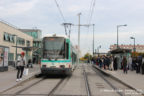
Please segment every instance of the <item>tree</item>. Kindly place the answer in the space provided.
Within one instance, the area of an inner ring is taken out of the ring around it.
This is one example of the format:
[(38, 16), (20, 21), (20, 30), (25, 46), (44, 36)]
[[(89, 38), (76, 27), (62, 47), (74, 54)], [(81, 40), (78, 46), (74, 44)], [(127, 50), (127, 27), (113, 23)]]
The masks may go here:
[(84, 55), (84, 59), (91, 60), (92, 59), (92, 55), (90, 53), (87, 53)]

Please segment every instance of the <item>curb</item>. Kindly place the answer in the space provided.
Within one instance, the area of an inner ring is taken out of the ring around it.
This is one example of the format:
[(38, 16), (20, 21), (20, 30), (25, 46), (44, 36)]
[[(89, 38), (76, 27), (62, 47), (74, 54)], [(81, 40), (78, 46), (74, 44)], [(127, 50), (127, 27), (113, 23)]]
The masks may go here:
[(40, 74), (40, 71), (35, 72), (30, 73), (28, 74), (31, 74), (23, 78), (23, 81), (19, 82), (17, 82), (17, 83), (13, 85), (8, 87), (8, 88), (2, 90), (0, 93), (1, 94), (9, 90), (22, 84), (26, 82), (31, 79), (33, 79), (36, 75)]
[(141, 91), (137, 89), (129, 84), (128, 84), (125, 82), (116, 77), (109, 73), (99, 68), (95, 65), (92, 66), (97, 69), (102, 72), (102, 73), (107, 75), (111, 77), (117, 81), (123, 84), (131, 89), (135, 90), (137, 92), (142, 94), (140, 95), (144, 95), (144, 92)]

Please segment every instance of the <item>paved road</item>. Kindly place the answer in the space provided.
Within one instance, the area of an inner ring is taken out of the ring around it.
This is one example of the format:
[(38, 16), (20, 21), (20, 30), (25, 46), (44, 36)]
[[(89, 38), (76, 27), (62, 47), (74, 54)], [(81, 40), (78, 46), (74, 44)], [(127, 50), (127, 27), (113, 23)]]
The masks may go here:
[[(139, 96), (139, 93), (138, 95), (134, 94), (125, 94), (126, 91), (124, 90), (129, 90), (129, 88), (116, 81), (109, 77), (102, 74), (97, 70), (92, 68), (91, 65), (84, 64), (80, 64), (73, 73), (72, 76), (64, 77), (66, 78), (62, 77), (58, 76), (59, 77), (43, 77), (35, 78), (20, 85), (6, 92), (1, 95), (0, 96), (38, 96), (49, 96), (49, 92), (50, 94), (51, 92), (52, 96), (87, 96), (85, 81), (83, 73), (83, 69), (82, 65), (84, 65), (84, 68), (88, 78), (88, 81), (92, 96)], [(62, 79), (63, 81), (58, 86), (57, 85)], [(14, 94), (18, 93), (17, 94), (19, 95), (12, 95)], [(115, 92), (117, 91), (123, 91), (121, 92)], [(57, 86), (57, 87), (55, 89), (55, 86)], [(104, 78), (100, 77), (103, 76)], [(109, 84), (110, 82), (111, 84), (111, 85)], [(51, 91), (53, 90), (55, 91)], [(95, 70), (97, 71), (94, 71)], [(114, 89), (115, 88), (117, 89)]]

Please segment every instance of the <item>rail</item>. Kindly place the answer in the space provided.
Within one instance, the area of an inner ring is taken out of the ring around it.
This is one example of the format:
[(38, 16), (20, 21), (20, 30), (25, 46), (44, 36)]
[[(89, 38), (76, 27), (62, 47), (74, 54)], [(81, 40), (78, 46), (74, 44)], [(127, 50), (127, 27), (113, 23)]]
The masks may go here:
[(92, 96), (91, 93), (91, 91), (89, 85), (88, 78), (85, 70), (84, 65), (82, 65), (83, 67), (83, 72), (85, 83), (87, 94), (87, 96)]

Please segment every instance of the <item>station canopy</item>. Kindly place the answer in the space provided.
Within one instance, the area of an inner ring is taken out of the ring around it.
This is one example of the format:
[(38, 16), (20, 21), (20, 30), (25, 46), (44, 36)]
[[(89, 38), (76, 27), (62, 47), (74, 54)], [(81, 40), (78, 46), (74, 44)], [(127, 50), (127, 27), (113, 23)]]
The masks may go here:
[(27, 51), (31, 51), (37, 49), (36, 47), (29, 47), (31, 46), (27, 47), (17, 46), (11, 46), (13, 47), (22, 48), (22, 50)]
[(120, 48), (110, 51), (111, 54), (115, 54), (122, 53), (131, 53), (131, 49), (123, 49)]

